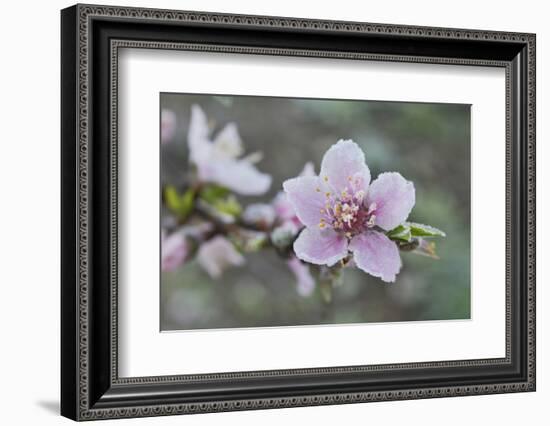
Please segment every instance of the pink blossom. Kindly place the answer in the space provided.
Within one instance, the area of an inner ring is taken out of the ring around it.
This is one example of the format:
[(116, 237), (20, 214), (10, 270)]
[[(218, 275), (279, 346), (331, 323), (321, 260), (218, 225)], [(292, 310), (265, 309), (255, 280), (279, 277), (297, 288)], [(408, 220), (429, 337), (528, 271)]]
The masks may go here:
[(162, 228), (161, 239), (161, 269), (164, 271), (172, 271), (176, 269), (181, 265), (188, 261), (193, 251), (193, 245), (191, 241), (196, 240), (202, 240), (206, 234), (210, 232), (213, 228), (212, 224), (205, 222), (184, 226), (175, 231), (168, 236), (166, 235), (166, 231)]
[(273, 200), (272, 204), (274, 208), (277, 218), (283, 221), (288, 221), (286, 220), (294, 221), (297, 219), (294, 208), (288, 199), (287, 195), (282, 191), (277, 194)]
[(190, 161), (196, 165), (199, 179), (203, 182), (215, 183), (243, 195), (261, 195), (268, 191), (271, 184), (271, 176), (257, 170), (253, 163), (262, 157), (254, 153), (245, 157), (241, 157), (244, 152), (242, 142), (235, 123), (228, 124), (211, 140), (207, 118), (202, 109), (197, 105), (193, 105), (191, 109), (191, 116), (188, 134), (188, 144), (190, 151)]
[[(290, 201), (287, 195), (284, 191), (279, 191), (272, 202), (276, 214), (278, 218), (281, 222), (291, 221), (297, 227), (301, 228), (303, 225), (296, 215), (295, 209), (293, 205)], [(312, 162), (307, 162), (299, 176), (315, 176), (314, 166)]]
[(273, 206), (269, 204), (261, 203), (254, 203), (247, 206), (242, 215), (242, 220), (246, 223), (254, 225), (263, 228), (269, 228), (275, 222), (276, 218), (276, 212)]
[(311, 295), (315, 287), (315, 281), (310, 272), (309, 266), (305, 264), (296, 257), (292, 256), (287, 262), (287, 265), (294, 275), (296, 279), (297, 289), (298, 293), (302, 296), (307, 296)]
[[(280, 191), (273, 200), (272, 203), (279, 225), (272, 232), (272, 240), (275, 245), (281, 244), (285, 245), (292, 241), (299, 232), (304, 226), (297, 216), (293, 205), (284, 191)], [(313, 291), (315, 287), (315, 281), (311, 274), (308, 266), (293, 255), (287, 262), (289, 268), (296, 278), (296, 286), (298, 293), (302, 296), (309, 296)], [(307, 162), (299, 176), (315, 176), (314, 167), (313, 163)]]
[(177, 126), (176, 115), (172, 110), (166, 109), (161, 109), (161, 143), (168, 143), (172, 141), (175, 135)]
[(348, 256), (350, 251), (358, 268), (387, 282), (393, 282), (401, 268), (401, 261), (397, 245), (382, 232), (391, 230), (406, 220), (415, 203), (415, 191), (413, 183), (406, 180), (398, 173), (382, 173), (371, 183), (370, 172), (365, 162), (364, 154), (357, 144), (350, 140), (340, 140), (329, 149), (324, 155), (319, 176), (302, 176), (285, 181), (283, 187), (299, 219), (306, 226), (294, 243), (294, 250), (298, 258), (314, 264), (331, 266)]
[(182, 264), (183, 264), (189, 254), (190, 248), (185, 236), (182, 232), (175, 232), (166, 237), (164, 232), (162, 233), (161, 254), (161, 269), (164, 271), (172, 271), (178, 268)]
[(211, 277), (215, 279), (219, 278), (224, 270), (231, 266), (242, 266), (245, 262), (245, 258), (237, 251), (232, 243), (223, 236), (219, 235), (211, 239), (202, 243), (198, 251), (197, 258), (200, 265)]

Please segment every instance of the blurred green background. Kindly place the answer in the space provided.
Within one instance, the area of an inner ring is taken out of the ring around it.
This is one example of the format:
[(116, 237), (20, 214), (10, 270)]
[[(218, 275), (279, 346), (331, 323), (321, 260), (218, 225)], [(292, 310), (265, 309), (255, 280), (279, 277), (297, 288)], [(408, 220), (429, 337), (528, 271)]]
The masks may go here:
[(187, 138), (191, 104), (198, 104), (219, 129), (229, 122), (236, 122), (247, 153), (261, 151), (265, 156), (256, 168), (273, 176), (271, 190), (263, 197), (238, 197), (244, 206), (253, 202), (270, 202), (285, 179), (297, 176), (307, 161), (313, 161), (318, 174), (322, 156), (329, 147), (340, 139), (352, 139), (363, 148), (373, 181), (380, 172), (398, 171), (407, 179), (413, 181), (416, 189), (416, 204), (408, 220), (435, 226), (447, 233), (446, 238), (436, 240), (439, 260), (402, 252), (403, 267), (394, 284), (388, 284), (357, 269), (346, 269), (343, 285), (335, 288), (331, 305), (324, 304), (318, 288), (308, 297), (298, 296), (294, 277), (283, 260), (269, 249), (248, 256), (246, 266), (228, 269), (219, 280), (213, 280), (192, 260), (174, 271), (161, 273), (161, 330), (209, 328), (277, 326), (340, 323), (470, 319), (470, 105), (301, 99), (235, 96), (195, 95), (162, 93), (159, 106), (175, 111), (177, 119), (176, 135), (172, 143), (161, 145), (161, 184), (181, 185), (189, 168)]

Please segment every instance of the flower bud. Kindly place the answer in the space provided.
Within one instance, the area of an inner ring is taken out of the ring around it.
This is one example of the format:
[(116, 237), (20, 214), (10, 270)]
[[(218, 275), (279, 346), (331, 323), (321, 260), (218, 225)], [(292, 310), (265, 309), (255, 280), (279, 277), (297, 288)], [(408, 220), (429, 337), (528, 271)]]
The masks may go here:
[(281, 225), (275, 228), (272, 232), (270, 236), (273, 244), (276, 248), (283, 249), (289, 247), (293, 242), (299, 230), (295, 223), (291, 221), (286, 221)]
[(269, 228), (274, 222), (276, 218), (276, 214), (275, 210), (271, 205), (262, 203), (256, 203), (248, 205), (242, 215), (242, 218), (245, 223), (256, 226), (262, 228)]

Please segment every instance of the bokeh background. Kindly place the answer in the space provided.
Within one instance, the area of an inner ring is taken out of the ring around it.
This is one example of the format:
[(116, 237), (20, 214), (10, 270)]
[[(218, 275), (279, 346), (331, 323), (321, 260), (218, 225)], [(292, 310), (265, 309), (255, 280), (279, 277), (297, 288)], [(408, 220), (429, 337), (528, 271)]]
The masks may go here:
[(278, 98), (241, 96), (222, 96), (161, 93), (160, 107), (172, 110), (178, 119), (173, 143), (161, 145), (161, 184), (180, 184), (189, 168), (187, 138), (191, 104), (199, 104), (218, 130), (229, 122), (236, 122), (247, 153), (261, 151), (265, 156), (256, 168), (273, 176), (273, 183), (269, 192), (261, 197), (238, 197), (243, 206), (255, 202), (270, 202), (285, 179), (297, 176), (306, 162), (313, 160), (317, 174), (324, 152), (339, 139), (353, 139), (364, 150), (373, 181), (383, 171), (397, 171), (416, 185), (416, 204), (408, 220), (434, 226), (446, 232), (448, 237), (436, 240), (438, 260), (401, 251), (403, 267), (395, 283), (388, 284), (359, 270), (346, 268), (343, 285), (334, 289), (332, 303), (325, 304), (318, 289), (309, 297), (301, 297), (296, 290), (295, 279), (285, 263), (270, 249), (246, 256), (246, 265), (227, 270), (219, 280), (212, 279), (192, 260), (176, 270), (161, 273), (161, 330), (306, 325), (330, 323), (385, 322), (401, 321), (470, 319), (470, 105)]

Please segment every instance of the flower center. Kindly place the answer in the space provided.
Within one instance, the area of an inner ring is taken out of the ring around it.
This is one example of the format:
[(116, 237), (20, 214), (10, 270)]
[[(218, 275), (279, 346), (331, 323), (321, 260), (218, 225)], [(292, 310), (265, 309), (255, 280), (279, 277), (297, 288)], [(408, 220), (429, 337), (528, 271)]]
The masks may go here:
[[(348, 177), (349, 184), (347, 188), (337, 195), (330, 192), (325, 192), (326, 201), (325, 206), (321, 211), (322, 216), (318, 227), (322, 229), (329, 227), (345, 235), (349, 238), (365, 230), (374, 226), (375, 222), (376, 203), (372, 203), (369, 207), (365, 205), (365, 191), (361, 189), (362, 179), (356, 178)], [(327, 176), (324, 181), (328, 182)]]

